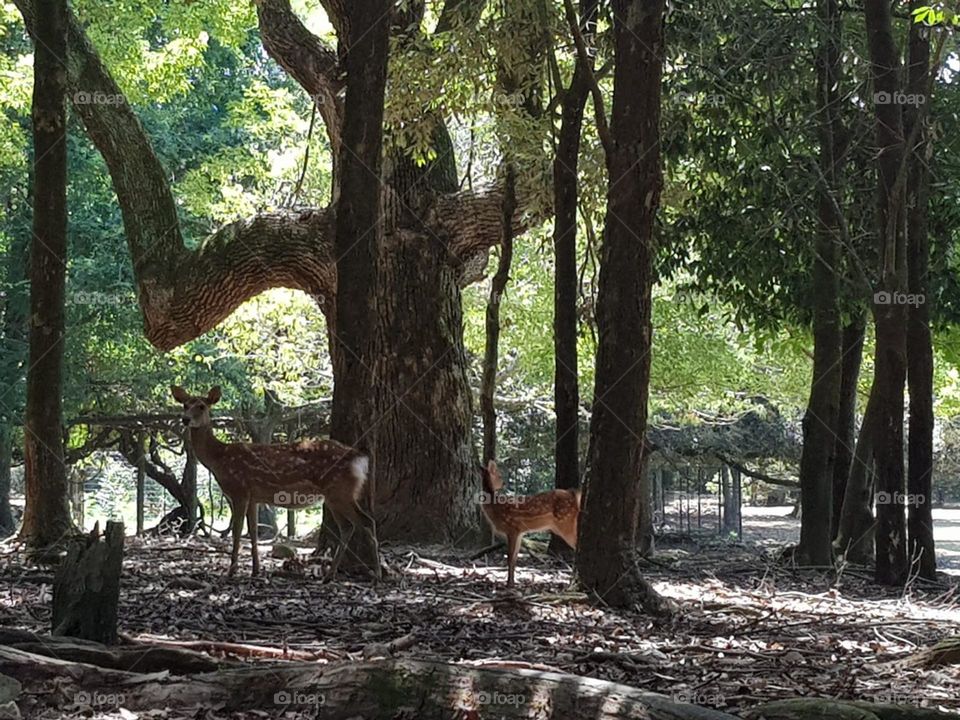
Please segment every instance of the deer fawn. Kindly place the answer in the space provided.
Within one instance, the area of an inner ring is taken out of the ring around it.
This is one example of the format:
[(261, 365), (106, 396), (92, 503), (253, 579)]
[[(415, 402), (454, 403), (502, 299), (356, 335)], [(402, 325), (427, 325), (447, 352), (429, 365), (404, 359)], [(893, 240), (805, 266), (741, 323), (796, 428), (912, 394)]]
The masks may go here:
[(483, 487), (482, 509), (494, 532), (506, 537), (508, 549), (508, 587), (514, 587), (516, 563), (522, 537), (527, 532), (549, 530), (560, 537), (572, 548), (576, 548), (577, 540), (578, 517), (580, 509), (580, 490), (555, 490), (531, 496), (510, 496), (501, 493), (503, 482), (495, 461), (490, 459), (486, 467), (481, 467)]
[[(374, 520), (359, 506), (358, 500), (367, 477), (369, 458), (353, 448), (332, 440), (307, 440), (297, 443), (275, 444), (225, 443), (215, 438), (211, 426), (210, 409), (221, 397), (220, 387), (213, 387), (205, 397), (190, 395), (180, 386), (171, 386), (173, 397), (183, 406), (182, 423), (189, 427), (191, 441), (199, 461), (210, 470), (230, 502), (232, 513), (231, 524), (233, 542), (229, 577), (236, 573), (244, 516), (251, 539), (254, 577), (259, 574), (257, 504), (265, 503), (288, 508), (305, 508), (323, 500), (339, 529), (339, 546), (334, 555), (328, 579), (334, 576), (357, 526), (364, 532), (376, 558), (374, 573), (379, 579), (380, 571)], [(343, 521), (350, 523), (345, 536)]]

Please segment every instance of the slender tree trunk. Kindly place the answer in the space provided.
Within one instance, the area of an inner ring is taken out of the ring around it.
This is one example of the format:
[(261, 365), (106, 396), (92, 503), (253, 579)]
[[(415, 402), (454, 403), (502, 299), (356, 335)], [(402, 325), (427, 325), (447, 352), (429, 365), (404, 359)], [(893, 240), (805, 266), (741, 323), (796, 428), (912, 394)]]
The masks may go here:
[(874, 451), (880, 415), (876, 389), (872, 388), (866, 406), (849, 473), (842, 506), (837, 538), (835, 545), (838, 553), (844, 554), (849, 561), (867, 565), (874, 555), (875, 521), (873, 512), (875, 464)]
[(821, 185), (819, 196), (818, 225), (812, 274), (814, 355), (813, 376), (809, 401), (803, 424), (803, 451), (800, 467), (801, 536), (797, 555), (803, 563), (820, 566), (830, 565), (832, 561), (832, 489), (835, 449), (838, 427), (842, 367), (839, 298), (840, 225), (843, 221), (835, 209), (842, 160), (836, 138), (839, 134), (840, 80), (841, 15), (838, 0), (819, 0), (819, 14), (822, 37), (818, 63), (819, 67), (817, 115), (819, 119)]
[(907, 542), (903, 500), (905, 487), (904, 458), (904, 388), (906, 376), (906, 333), (907, 309), (902, 300), (907, 288), (906, 245), (903, 231), (904, 185), (899, 176), (904, 151), (901, 107), (895, 100), (900, 88), (900, 61), (893, 34), (890, 4), (885, 0), (865, 0), (864, 6), (871, 65), (874, 81), (874, 101), (879, 155), (878, 230), (881, 260), (880, 287), (874, 298), (874, 313), (876, 328), (875, 364), (875, 386), (879, 417), (874, 445), (877, 477), (876, 581), (884, 584), (899, 585), (907, 579)]
[(137, 461), (136, 468), (136, 536), (142, 536), (144, 529), (144, 515), (145, 499), (146, 477), (146, 445), (147, 439), (145, 433), (138, 433), (135, 440), (136, 444)]
[(66, 0), (42, 0), (37, 3), (38, 15), (45, 20), (37, 26), (33, 104), (35, 174), (33, 235), (30, 265), (31, 297), (30, 349), (24, 439), (26, 506), (21, 534), (33, 547), (46, 547), (57, 543), (74, 530), (67, 501), (68, 492), (63, 444), (62, 415), (62, 381), (65, 323), (65, 295), (67, 210), (66, 203), (67, 161), (66, 136), (66, 75), (62, 65), (66, 52)]
[(10, 503), (10, 496), (12, 476), (12, 459), (13, 437), (12, 426), (8, 421), (0, 422), (0, 538), (7, 537), (13, 534), (16, 530), (16, 524), (14, 520)]
[(507, 191), (504, 196), (503, 216), (504, 234), (497, 270), (492, 279), (485, 317), (485, 349), (480, 394), (480, 398), (483, 432), (483, 461), (496, 458), (496, 441), (497, 437), (495, 395), (498, 364), (500, 329), (500, 305), (509, 277), (513, 251), (513, 244), (511, 223), (516, 203), (514, 173), (513, 167), (508, 162), (506, 178)]
[[(590, 69), (584, 59), (578, 55), (572, 78), (561, 103), (561, 123), (553, 167), (554, 187), (554, 226), (555, 278), (554, 315), (556, 443), (555, 448), (556, 488), (573, 489), (579, 486), (579, 436), (578, 329), (577, 306), (578, 293), (577, 256), (578, 165), (584, 109), (590, 90), (589, 75)], [(595, 22), (597, 11), (597, 0), (583, 0), (580, 7), (580, 28), (586, 36)]]
[(183, 495), (183, 506), (186, 513), (186, 521), (181, 534), (186, 537), (193, 533), (199, 520), (199, 504), (197, 492), (197, 484), (198, 462), (195, 451), (191, 442), (187, 440), (184, 445), (186, 457), (186, 461), (183, 472), (181, 484)]
[(15, 427), (19, 424), (23, 405), (22, 390), (23, 368), (27, 357), (29, 297), (27, 290), (27, 275), (30, 231), (27, 227), (11, 228), (13, 238), (7, 259), (5, 282), (3, 286), (2, 323), (0, 327), (0, 411), (0, 538), (12, 535), (16, 530), (10, 502)]
[(833, 508), (831, 530), (831, 537), (834, 541), (838, 536), (841, 514), (856, 441), (856, 429), (858, 386), (865, 330), (865, 316), (861, 314), (850, 320), (844, 327), (842, 339), (842, 367), (837, 431), (833, 472)]
[[(664, 1), (658, 0), (640, 3), (617, 0), (612, 4), (615, 57), (614, 86), (607, 164), (609, 179), (607, 215), (602, 252), (597, 305), (598, 342), (591, 433), (590, 475), (585, 489), (577, 559), (578, 574), (584, 587), (612, 606), (629, 606), (639, 602), (652, 613), (663, 609), (662, 600), (640, 574), (636, 562), (637, 542), (650, 533), (648, 513), (644, 513), (647, 415), (651, 344), (652, 234), (662, 183), (659, 143)], [(649, 527), (637, 527), (645, 514)]]
[[(908, 472), (907, 476), (909, 557), (921, 577), (932, 579), (936, 576), (936, 564), (932, 512), (933, 439), (934, 427), (933, 394), (933, 354), (928, 286), (929, 259), (930, 253), (928, 234), (929, 175), (928, 164), (929, 132), (921, 126), (917, 143), (908, 150), (909, 174), (907, 196), (908, 291), (918, 302), (908, 306), (907, 345), (907, 377), (909, 393)], [(911, 22), (909, 34), (909, 58), (907, 92), (927, 99), (923, 111), (917, 106), (907, 106), (904, 111), (905, 135), (910, 138), (917, 123), (925, 123), (930, 101), (930, 30), (921, 24)], [(911, 4), (912, 9), (922, 5), (915, 0)]]

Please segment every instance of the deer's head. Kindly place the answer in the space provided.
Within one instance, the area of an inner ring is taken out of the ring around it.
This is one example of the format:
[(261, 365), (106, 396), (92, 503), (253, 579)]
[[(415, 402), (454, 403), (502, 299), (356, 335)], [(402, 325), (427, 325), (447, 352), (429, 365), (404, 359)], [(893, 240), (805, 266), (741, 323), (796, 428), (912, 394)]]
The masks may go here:
[(219, 386), (212, 387), (206, 396), (197, 396), (191, 395), (183, 388), (179, 386), (171, 386), (171, 391), (175, 400), (183, 406), (183, 412), (181, 419), (183, 424), (192, 428), (199, 428), (211, 425), (210, 412), (210, 407), (221, 399), (221, 391)]

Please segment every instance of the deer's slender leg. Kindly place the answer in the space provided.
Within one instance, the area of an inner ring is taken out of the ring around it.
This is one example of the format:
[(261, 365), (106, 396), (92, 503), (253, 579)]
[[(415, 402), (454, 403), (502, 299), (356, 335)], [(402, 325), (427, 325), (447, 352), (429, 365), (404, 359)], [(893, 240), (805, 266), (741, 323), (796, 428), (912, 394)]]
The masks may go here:
[(232, 500), (232, 515), (231, 519), (232, 527), (232, 537), (233, 543), (232, 548), (230, 568), (227, 575), (231, 577), (235, 575), (237, 567), (243, 527), (248, 501), (248, 497), (238, 497)]
[(522, 537), (522, 533), (511, 533), (507, 535), (508, 547), (508, 578), (507, 587), (510, 588), (514, 587), (515, 581), (515, 571), (517, 559)]
[(247, 505), (246, 513), (248, 532), (250, 537), (253, 566), (252, 576), (259, 576), (260, 565), (258, 543), (258, 504), (250, 500)]

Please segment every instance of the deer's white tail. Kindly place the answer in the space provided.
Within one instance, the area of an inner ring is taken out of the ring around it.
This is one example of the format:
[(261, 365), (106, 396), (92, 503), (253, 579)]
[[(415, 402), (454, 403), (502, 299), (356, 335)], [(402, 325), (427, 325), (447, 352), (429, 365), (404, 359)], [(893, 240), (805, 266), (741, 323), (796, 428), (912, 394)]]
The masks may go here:
[(369, 456), (362, 455), (355, 458), (349, 463), (350, 471), (356, 479), (356, 484), (354, 493), (355, 499), (360, 497), (364, 484), (368, 481), (369, 465)]

